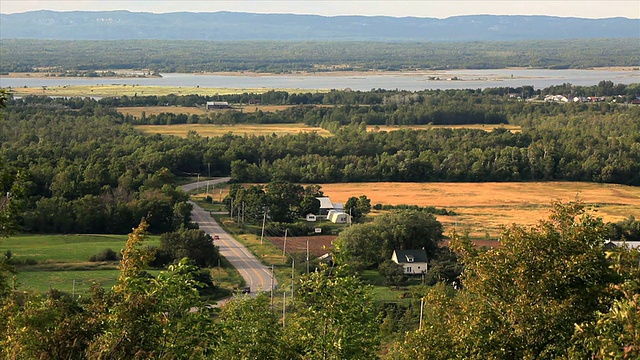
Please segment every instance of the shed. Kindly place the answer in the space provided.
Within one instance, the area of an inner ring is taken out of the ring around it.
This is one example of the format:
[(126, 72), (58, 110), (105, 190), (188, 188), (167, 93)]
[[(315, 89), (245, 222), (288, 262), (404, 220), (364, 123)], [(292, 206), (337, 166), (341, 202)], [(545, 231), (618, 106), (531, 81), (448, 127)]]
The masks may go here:
[(229, 103), (225, 101), (210, 101), (206, 103), (206, 108), (207, 110), (218, 109), (229, 109), (233, 108), (229, 105)]
[(345, 223), (349, 222), (349, 215), (346, 213), (342, 211), (332, 209), (328, 211), (327, 218), (328, 220), (334, 223)]

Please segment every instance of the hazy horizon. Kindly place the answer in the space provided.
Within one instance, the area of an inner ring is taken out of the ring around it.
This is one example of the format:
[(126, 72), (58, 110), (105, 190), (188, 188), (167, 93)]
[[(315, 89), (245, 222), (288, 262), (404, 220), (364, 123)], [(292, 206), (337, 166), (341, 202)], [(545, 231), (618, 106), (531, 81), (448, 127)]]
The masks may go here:
[[(269, 14), (288, 14), (333, 16), (378, 16), (401, 17), (440, 18), (469, 15), (509, 15), (570, 17), (598, 19), (619, 17), (631, 19), (640, 19), (640, 1), (598, 1), (588, 0), (578, 1), (522, 0), (500, 1), (451, 0), (447, 1), (435, 0), (391, 1), (325, 0), (233, 1), (147, 1), (143, 0), (123, 1), (41, 1), (19, 0), (1, 0), (0, 13), (5, 14), (21, 13), (42, 10), (49, 10), (62, 12), (73, 11), (103, 11), (124, 10), (133, 12), (166, 13), (178, 12), (209, 13), (224, 11)], [(637, 33), (640, 37), (640, 26)]]

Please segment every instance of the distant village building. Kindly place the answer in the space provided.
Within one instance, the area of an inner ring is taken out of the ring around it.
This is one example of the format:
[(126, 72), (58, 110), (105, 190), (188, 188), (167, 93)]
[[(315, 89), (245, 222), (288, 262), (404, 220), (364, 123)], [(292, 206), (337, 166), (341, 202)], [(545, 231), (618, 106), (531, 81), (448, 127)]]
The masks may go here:
[(229, 103), (225, 101), (210, 101), (206, 103), (206, 110), (223, 109), (229, 109), (233, 108), (229, 105)]

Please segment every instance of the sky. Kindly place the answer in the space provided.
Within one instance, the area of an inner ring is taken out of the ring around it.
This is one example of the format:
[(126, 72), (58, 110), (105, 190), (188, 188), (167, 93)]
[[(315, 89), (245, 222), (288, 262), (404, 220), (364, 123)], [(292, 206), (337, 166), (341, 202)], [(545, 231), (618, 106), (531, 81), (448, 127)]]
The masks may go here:
[(45, 0), (40, 1), (22, 0), (0, 0), (0, 12), (5, 14), (41, 10), (69, 11), (80, 10), (86, 11), (127, 10), (135, 12), (147, 12), (160, 13), (184, 11), (199, 12), (231, 11), (237, 12), (309, 14), (329, 16), (348, 15), (383, 16), (404, 17), (409, 16), (439, 18), (461, 15), (490, 14), (497, 15), (546, 15), (566, 17), (599, 18), (622, 17), (640, 19), (640, 0), (583, 0), (579, 1), (545, 0), (496, 0), (488, 1), (466, 0), (397, 0), (281, 0), (277, 1), (265, 0), (201, 0), (197, 1), (187, 0), (158, 1), (154, 0), (136, 0), (122, 1), (102, 0), (98, 1), (86, 0), (61, 1)]

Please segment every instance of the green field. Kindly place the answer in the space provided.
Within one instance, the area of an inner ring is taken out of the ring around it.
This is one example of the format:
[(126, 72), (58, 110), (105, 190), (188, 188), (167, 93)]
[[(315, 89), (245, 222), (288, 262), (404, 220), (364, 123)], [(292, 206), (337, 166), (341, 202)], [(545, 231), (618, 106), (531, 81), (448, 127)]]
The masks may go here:
[[(75, 290), (76, 294), (86, 293), (94, 283), (103, 287), (109, 287), (113, 285), (119, 274), (117, 267), (119, 262), (89, 262), (89, 257), (100, 252), (105, 249), (110, 248), (118, 254), (125, 245), (128, 235), (18, 235), (0, 240), (0, 252), (4, 254), (10, 250), (13, 262), (17, 264), (18, 274), (16, 278), (19, 290), (28, 291), (45, 292), (52, 288), (68, 292), (73, 292), (75, 279)], [(146, 245), (159, 245), (159, 236), (148, 236)]]
[[(105, 249), (110, 248), (117, 253), (123, 248), (127, 239), (127, 235), (74, 235), (19, 235), (0, 240), (0, 251), (4, 252), (10, 250), (14, 258), (24, 262), (26, 259), (32, 259), (38, 262), (75, 263), (88, 262), (90, 256), (96, 254)], [(147, 241), (147, 245), (159, 245), (159, 237), (149, 237)]]

